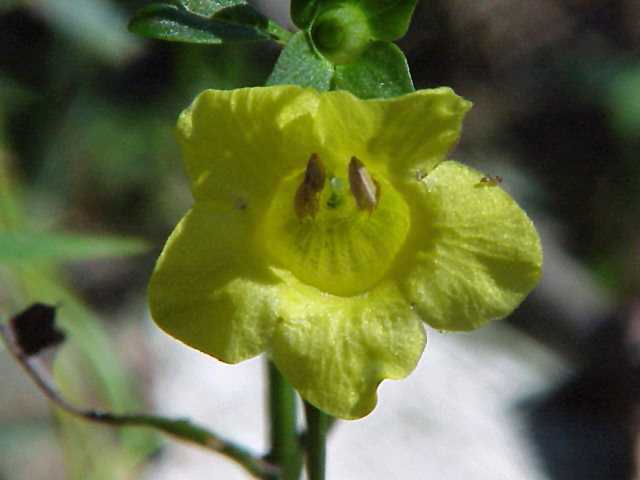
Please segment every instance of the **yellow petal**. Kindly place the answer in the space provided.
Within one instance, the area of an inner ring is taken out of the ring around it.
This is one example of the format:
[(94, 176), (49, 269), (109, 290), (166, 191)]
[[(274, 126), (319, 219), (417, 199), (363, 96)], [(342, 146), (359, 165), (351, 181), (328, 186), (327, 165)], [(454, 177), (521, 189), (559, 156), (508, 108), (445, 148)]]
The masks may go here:
[(322, 142), (328, 150), (324, 155), (339, 154), (348, 162), (354, 155), (370, 168), (404, 178), (415, 174), (416, 169), (427, 173), (445, 158), (460, 136), (462, 120), (471, 105), (448, 88), (428, 89), (398, 97), (362, 101), (346, 91), (332, 91), (323, 95), (317, 120)]
[(280, 272), (289, 284), (281, 289), (278, 311), (280, 319), (270, 346), (269, 354), (280, 370), (306, 400), (333, 416), (349, 419), (364, 417), (376, 406), (376, 388), (383, 379), (401, 379), (413, 370), (423, 350), (426, 339), (422, 323), (395, 287), (389, 285), (381, 286), (363, 295), (344, 297), (329, 295), (303, 284)]
[(197, 203), (178, 225), (168, 240), (158, 261), (149, 285), (149, 298), (152, 317), (161, 328), (184, 343), (226, 362), (233, 363), (255, 356), (264, 350), (276, 319), (275, 306), (277, 299), (274, 283), (280, 282), (251, 251), (251, 223), (246, 210), (236, 209), (224, 210), (206, 203)]
[(317, 141), (313, 117), (317, 109), (318, 95), (314, 90), (293, 86), (278, 86), (266, 88), (248, 88), (228, 91), (208, 90), (200, 94), (189, 108), (183, 112), (178, 121), (178, 137), (181, 144), (187, 172), (191, 180), (194, 198), (209, 201), (215, 199), (232, 205), (239, 197), (252, 206), (258, 205), (268, 197), (282, 175), (294, 168), (303, 168)]
[(416, 250), (409, 273), (403, 283), (409, 300), (414, 303), (418, 312), (424, 320), (435, 328), (447, 330), (466, 330), (478, 327), (490, 320), (504, 317), (514, 310), (538, 282), (541, 271), (542, 255), (539, 237), (531, 221), (506, 192), (492, 182), (481, 181), (483, 174), (456, 162), (450, 161), (441, 164), (420, 182), (416, 181), (414, 190), (416, 210), (413, 246)]

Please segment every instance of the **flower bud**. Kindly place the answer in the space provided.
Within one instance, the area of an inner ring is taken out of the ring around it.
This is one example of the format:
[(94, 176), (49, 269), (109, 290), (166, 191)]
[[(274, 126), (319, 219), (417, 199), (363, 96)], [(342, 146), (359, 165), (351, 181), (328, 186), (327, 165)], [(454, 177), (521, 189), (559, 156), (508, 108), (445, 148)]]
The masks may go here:
[(363, 12), (356, 5), (344, 4), (334, 8), (330, 9), (320, 14), (312, 27), (311, 34), (314, 44), (321, 54), (334, 64), (347, 64), (353, 62), (364, 51), (371, 41), (371, 36), (367, 20)]

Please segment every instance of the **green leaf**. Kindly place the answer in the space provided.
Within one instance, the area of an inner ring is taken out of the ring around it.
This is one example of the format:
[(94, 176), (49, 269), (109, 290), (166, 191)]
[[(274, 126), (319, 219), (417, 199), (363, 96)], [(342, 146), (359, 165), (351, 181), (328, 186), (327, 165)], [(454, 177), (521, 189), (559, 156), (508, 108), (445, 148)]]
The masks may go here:
[(187, 10), (196, 14), (209, 17), (219, 10), (237, 5), (247, 4), (245, 0), (173, 0), (173, 4), (180, 4)]
[(311, 24), (317, 13), (320, 2), (317, 0), (291, 0), (291, 9), (290, 11), (291, 17), (295, 25), (301, 29), (307, 29)]
[(164, 4), (153, 4), (137, 12), (129, 24), (129, 30), (142, 36), (170, 41), (209, 44), (234, 43), (252, 42), (269, 40), (270, 36), (265, 31), (250, 25), (242, 25), (213, 18), (207, 18), (180, 9), (174, 5)]
[(239, 4), (223, 8), (217, 11), (213, 14), (212, 18), (233, 23), (254, 26), (262, 29), (266, 29), (268, 25), (269, 19), (258, 11), (252, 6), (248, 4)]
[(258, 11), (249, 4), (238, 4), (232, 6), (223, 8), (215, 12), (212, 18), (219, 20), (242, 25), (255, 27), (269, 34), (274, 38), (285, 44), (291, 36), (291, 33)]
[(315, 52), (305, 32), (297, 32), (291, 39), (283, 50), (269, 79), (267, 85), (293, 84), (308, 87), (313, 87), (321, 91), (329, 90), (334, 70), (332, 64)]
[(0, 264), (5, 263), (50, 260), (78, 260), (102, 257), (109, 257), (139, 254), (147, 249), (146, 244), (139, 240), (114, 237), (99, 237), (79, 235), (47, 233), (5, 231), (0, 233)]
[(395, 97), (415, 91), (405, 56), (399, 48), (394, 44), (386, 42), (375, 42), (354, 62), (349, 64), (335, 66), (334, 85), (336, 89), (343, 89), (351, 92), (362, 99)]
[(374, 38), (378, 40), (391, 41), (396, 40), (404, 36), (408, 29), (417, 0), (362, 0), (354, 3), (359, 3), (365, 15), (369, 21), (369, 27)]

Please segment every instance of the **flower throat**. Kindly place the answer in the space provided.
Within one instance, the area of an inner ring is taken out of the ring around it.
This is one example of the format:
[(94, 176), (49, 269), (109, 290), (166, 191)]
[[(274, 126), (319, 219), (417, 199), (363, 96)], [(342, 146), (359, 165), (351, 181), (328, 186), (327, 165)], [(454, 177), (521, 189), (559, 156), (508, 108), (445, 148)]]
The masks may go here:
[(394, 258), (406, 239), (410, 224), (409, 209), (404, 200), (387, 181), (369, 171), (362, 161), (352, 155), (348, 165), (344, 164), (344, 177), (326, 173), (325, 165), (315, 152), (310, 157), (304, 170), (282, 180), (271, 203), (260, 234), (268, 254), (273, 257), (278, 265), (289, 270), (300, 280), (328, 293), (343, 296), (354, 295), (366, 290), (383, 278), (393, 263)]

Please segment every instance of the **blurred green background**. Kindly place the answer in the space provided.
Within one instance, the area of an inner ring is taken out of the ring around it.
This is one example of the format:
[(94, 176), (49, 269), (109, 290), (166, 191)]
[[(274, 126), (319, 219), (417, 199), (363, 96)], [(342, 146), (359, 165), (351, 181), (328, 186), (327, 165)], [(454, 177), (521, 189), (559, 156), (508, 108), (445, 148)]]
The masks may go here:
[[(201, 89), (259, 85), (265, 81), (280, 51), (274, 44), (209, 47), (146, 41), (126, 32), (127, 19), (146, 1), (87, 0), (5, 0), (0, 3), (0, 318), (4, 319), (36, 300), (60, 304), (62, 325), (71, 337), (56, 366), (57, 379), (72, 399), (125, 412), (145, 408), (146, 385), (151, 382), (140, 325), (145, 317), (145, 288), (154, 261), (167, 235), (191, 203), (173, 133), (176, 116)], [(554, 402), (571, 413), (586, 407), (586, 419), (595, 419), (593, 441), (619, 445), (604, 457), (605, 469), (577, 476), (575, 468), (566, 475), (547, 447), (538, 448), (550, 478), (634, 478), (638, 385), (637, 355), (640, 338), (640, 98), (640, 3), (636, 0), (493, 0), (489, 1), (433, 0), (419, 3), (409, 34), (402, 40), (417, 88), (447, 85), (474, 102), (456, 158), (505, 179), (503, 184), (534, 218), (545, 243), (545, 278), (538, 291), (512, 316), (511, 324), (552, 348), (576, 368), (576, 377), (538, 405), (542, 413)], [(131, 478), (160, 446), (158, 437), (140, 430), (109, 431), (69, 419), (59, 413), (50, 419), (41, 399), (15, 379), (19, 373), (5, 352), (0, 352), (0, 479)], [(286, 22), (287, 2), (264, 1), (256, 5), (262, 12)], [(534, 415), (531, 438), (549, 440)]]

